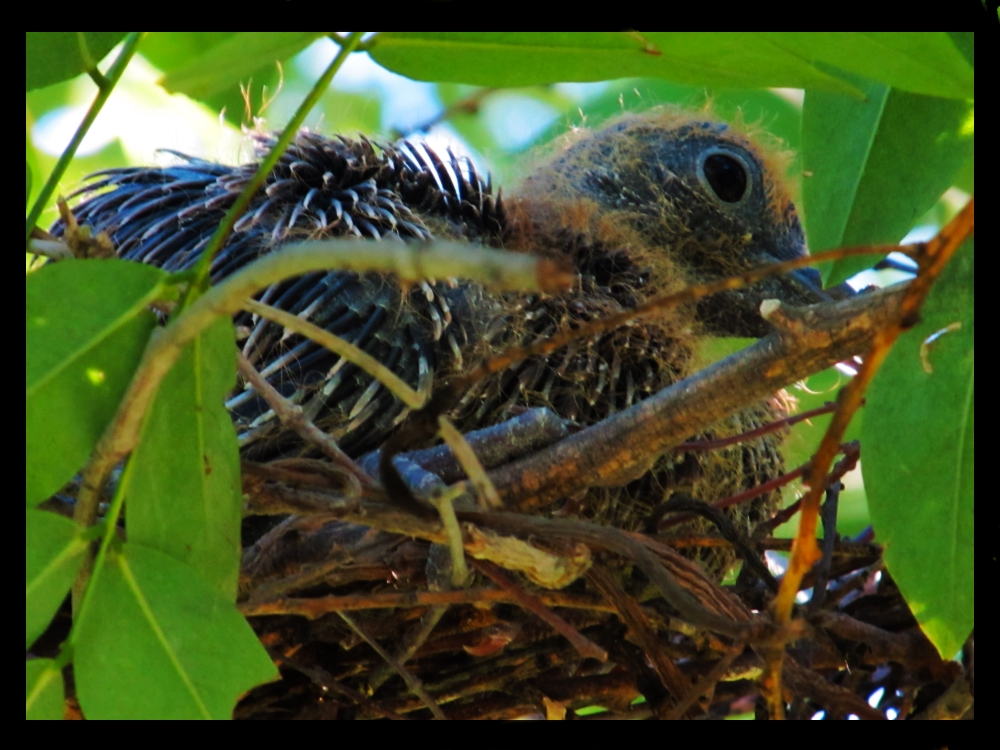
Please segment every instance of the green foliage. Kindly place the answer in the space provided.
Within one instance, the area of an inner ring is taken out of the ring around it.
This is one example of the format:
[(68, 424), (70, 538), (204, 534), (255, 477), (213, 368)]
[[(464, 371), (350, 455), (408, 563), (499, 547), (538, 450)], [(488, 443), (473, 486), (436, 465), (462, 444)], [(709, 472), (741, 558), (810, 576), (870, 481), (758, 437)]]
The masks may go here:
[(48, 659), (34, 659), (26, 662), (26, 720), (52, 720), (62, 718), (64, 698), (61, 672), (54, 660)]
[(122, 480), (127, 505), (129, 541), (163, 552), (192, 566), (220, 595), (234, 601), (241, 553), (239, 533), (242, 507), (237, 438), (230, 416), (223, 405), (227, 393), (235, 386), (235, 337), (231, 321), (223, 319), (216, 322), (187, 347), (161, 385), (142, 430), (139, 445)]
[[(622, 111), (669, 103), (711, 108), (717, 116), (758, 124), (801, 153), (790, 177), (804, 173), (801, 204), (812, 248), (897, 241), (928, 211), (939, 221), (950, 219), (951, 206), (938, 198), (951, 185), (973, 192), (974, 35), (967, 34), (400, 33), (379, 34), (365, 42), (372, 60), (411, 79), (436, 82), (437, 96), (447, 105), (476, 101), (449, 114), (449, 125), (490, 161), (502, 183), (512, 173), (513, 154), (501, 147), (480, 104), (494, 95), (475, 86), (504, 88), (495, 97), (526, 97), (551, 109), (553, 121), (534, 141), (545, 142), (574, 126), (593, 125)], [(89, 718), (229, 717), (239, 693), (275, 676), (275, 668), (234, 605), (239, 556), (240, 494), (237, 442), (221, 399), (235, 381), (232, 324), (222, 319), (202, 330), (163, 380), (141, 427), (139, 443), (123, 470), (116, 499), (127, 505), (128, 544), (109, 533), (77, 608), (69, 641), (56, 659), (31, 659), (26, 664), (26, 716), (62, 717), (62, 669), (71, 662), (82, 708)], [(971, 242), (946, 269), (923, 310), (923, 322), (902, 337), (870, 391), (862, 425), (854, 424), (848, 438), (861, 434), (865, 487), (877, 540), (886, 544), (885, 562), (929, 636), (947, 658), (953, 655), (973, 626), (973, 251)], [(60, 489), (86, 462), (117, 411), (157, 322), (149, 303), (175, 297), (171, 279), (156, 269), (131, 263), (87, 260), (52, 263), (26, 276), (26, 644), (30, 650), (64, 600), (90, 541), (108, 528), (87, 529), (34, 507)], [(146, 36), (138, 50), (164, 74), (160, 86), (190, 96), (237, 123), (243, 114), (241, 82), (254, 107), (279, 80), (275, 61), (287, 61), (320, 36), (315, 33), (163, 33)], [(69, 102), (79, 74), (91, 72), (123, 34), (27, 34), (26, 57), (27, 125)], [(379, 130), (386, 105), (372, 92), (346, 94), (331, 88), (318, 103), (317, 123), (326, 131)], [(102, 152), (75, 160), (61, 176), (67, 193), (82, 174), (124, 162), (122, 143), (113, 140)], [(793, 392), (806, 410), (833, 398), (843, 376), (833, 370), (810, 377), (806, 390)], [(792, 467), (809, 458), (829, 417), (796, 427), (786, 450)], [(292, 111), (313, 83), (291, 64), (281, 70), (285, 88), (270, 111)], [(27, 141), (26, 194), (30, 203), (56, 162)], [(612, 81), (582, 104), (552, 82)], [(805, 88), (803, 108), (765, 87)], [(851, 260), (827, 270), (835, 282), (863, 267)], [(864, 516), (842, 517), (842, 530), (856, 531)], [(962, 326), (928, 342), (928, 337), (958, 321)], [(864, 509), (864, 492), (858, 487), (855, 508)], [(108, 522), (115, 523), (119, 506), (113, 502)], [(705, 352), (708, 362), (727, 352)]]
[(862, 433), (864, 452), (863, 470), (872, 519), (885, 550), (884, 559), (922, 628), (946, 659), (955, 655), (974, 625), (974, 244), (971, 240), (958, 251), (935, 284), (923, 308), (921, 322), (899, 339), (868, 391), (867, 417)]
[(232, 597), (222, 597), (205, 583), (190, 567), (167, 555), (131, 542), (109, 552), (107, 564), (95, 573), (90, 598), (78, 616), (73, 654), (80, 705), (89, 718), (228, 718), (239, 694), (260, 683), (275, 678), (278, 674), (249, 626), (232, 605)]
[(26, 511), (26, 650), (42, 634), (63, 601), (80, 567), (87, 544), (82, 537), (80, 527), (70, 520), (54, 514), (31, 509)]
[[(971, 102), (910, 93), (876, 82), (841, 73), (867, 94), (864, 102), (820, 91), (808, 92), (803, 109), (803, 147), (806, 155), (804, 189), (806, 219), (811, 248), (816, 251), (837, 247), (898, 242), (947, 189), (960, 168), (971, 159), (974, 140), (974, 109)], [(872, 258), (858, 257), (838, 260), (827, 275), (828, 284), (837, 284), (870, 266)]]
[(108, 260), (68, 261), (48, 265), (26, 278), (26, 501), (29, 508), (53, 494), (82, 467), (114, 414), (137, 365), (156, 319), (146, 306), (163, 293), (161, 283), (167, 274), (155, 268), (113, 259)]
[(26, 91), (47, 86), (89, 71), (125, 36), (125, 32), (26, 32)]

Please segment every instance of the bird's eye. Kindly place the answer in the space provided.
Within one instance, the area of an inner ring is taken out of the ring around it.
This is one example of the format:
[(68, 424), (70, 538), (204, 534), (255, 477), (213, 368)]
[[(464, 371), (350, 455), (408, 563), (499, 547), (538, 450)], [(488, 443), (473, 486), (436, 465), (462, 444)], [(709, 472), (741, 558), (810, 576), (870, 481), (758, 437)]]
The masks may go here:
[(750, 191), (751, 182), (748, 168), (744, 160), (733, 154), (723, 151), (710, 151), (703, 158), (699, 166), (699, 177), (718, 199), (727, 204), (735, 204), (741, 202)]

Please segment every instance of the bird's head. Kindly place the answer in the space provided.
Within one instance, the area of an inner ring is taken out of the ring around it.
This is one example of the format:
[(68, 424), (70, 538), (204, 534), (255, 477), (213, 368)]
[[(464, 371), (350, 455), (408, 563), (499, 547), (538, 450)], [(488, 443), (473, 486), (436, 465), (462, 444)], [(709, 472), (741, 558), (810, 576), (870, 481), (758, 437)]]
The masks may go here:
[[(803, 232), (794, 206), (782, 183), (780, 163), (765, 156), (749, 137), (730, 125), (673, 113), (624, 115), (598, 131), (583, 133), (532, 174), (522, 187), (521, 195), (548, 207), (565, 223), (583, 224), (606, 245), (625, 245), (636, 262), (651, 266), (656, 288), (717, 280), (756, 267), (808, 254)], [(769, 329), (758, 310), (763, 299), (774, 298), (795, 304), (807, 304), (827, 299), (816, 270), (804, 269), (702, 300), (696, 315), (706, 331), (720, 335), (761, 336)]]

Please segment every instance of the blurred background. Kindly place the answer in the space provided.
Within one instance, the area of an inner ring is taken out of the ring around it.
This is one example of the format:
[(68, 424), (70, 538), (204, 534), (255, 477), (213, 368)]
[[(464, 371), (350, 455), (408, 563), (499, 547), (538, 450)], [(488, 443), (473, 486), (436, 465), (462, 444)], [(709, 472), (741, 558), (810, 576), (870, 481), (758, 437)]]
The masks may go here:
[[(379, 67), (365, 52), (351, 55), (305, 123), (309, 129), (328, 135), (361, 133), (387, 142), (404, 137), (425, 139), (432, 147), (467, 155), (480, 171), (492, 173), (494, 185), (513, 186), (532, 162), (532, 152), (575, 128), (594, 126), (623, 111), (639, 111), (664, 103), (699, 109), (709, 107), (718, 118), (745, 121), (770, 132), (796, 154), (799, 149), (803, 91), (795, 89), (755, 90), (712, 90), (675, 84), (659, 79), (627, 79), (594, 83), (565, 83), (519, 89), (491, 89), (447, 83), (416, 82)], [(283, 64), (260, 69), (239, 86), (196, 101), (182, 95), (171, 95), (157, 84), (177, 49), (187, 35), (153, 34), (147, 37), (87, 136), (56, 194), (71, 195), (87, 174), (106, 168), (130, 165), (153, 166), (177, 160), (163, 149), (230, 164), (243, 163), (254, 158), (246, 129), (281, 130), (338, 49), (329, 39), (321, 39)], [(87, 76), (29, 92), (26, 97), (26, 157), (35, 177), (30, 204), (89, 107), (97, 88)], [(832, 399), (851, 371), (844, 367), (823, 372), (788, 390), (804, 412)], [(859, 469), (846, 476), (838, 529), (845, 535), (856, 535), (868, 525), (868, 513)], [(785, 448), (789, 469), (806, 462), (817, 444), (830, 418), (824, 416), (795, 426)], [(965, 202), (968, 196), (953, 187), (915, 226), (905, 241), (923, 240), (933, 235)], [(857, 288), (887, 285), (909, 277), (898, 270), (862, 273), (850, 281)], [(793, 195), (798, 195), (802, 169), (798, 157), (791, 162), (788, 178)], [(38, 223), (44, 228), (57, 218), (53, 201)], [(802, 491), (798, 481), (786, 490), (789, 503)], [(856, 418), (847, 438), (857, 437), (860, 419)], [(789, 537), (794, 529), (787, 523), (778, 534)]]

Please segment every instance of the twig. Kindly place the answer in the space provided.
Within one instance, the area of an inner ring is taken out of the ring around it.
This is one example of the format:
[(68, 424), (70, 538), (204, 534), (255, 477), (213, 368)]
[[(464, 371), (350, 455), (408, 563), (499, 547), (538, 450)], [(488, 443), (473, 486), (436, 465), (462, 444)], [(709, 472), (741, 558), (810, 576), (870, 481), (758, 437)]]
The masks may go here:
[(321, 667), (307, 666), (289, 657), (277, 654), (271, 649), (270, 654), (273, 659), (305, 675), (324, 692), (333, 692), (346, 697), (376, 714), (392, 720), (409, 720), (409, 718), (383, 707), (377, 702), (343, 684), (335, 679)]
[(564, 619), (546, 607), (539, 598), (518, 586), (512, 581), (496, 565), (484, 560), (472, 562), (474, 567), (512, 597), (520, 606), (536, 615), (568, 640), (584, 658), (594, 658), (602, 662), (607, 661), (608, 655), (605, 650), (584, 636)]
[[(280, 598), (262, 601), (254, 600), (238, 604), (238, 608), (244, 616), (297, 615), (313, 619), (338, 611), (354, 611), (372, 609), (387, 609), (484, 603), (519, 603), (513, 593), (500, 589), (479, 587), (454, 591), (420, 591), (362, 594), (308, 598)], [(554, 591), (539, 591), (532, 595), (546, 607), (560, 607), (610, 612), (616, 611), (613, 607), (597, 597)]]
[(349, 626), (359, 636), (388, 664), (402, 677), (410, 689), (429, 709), (436, 719), (444, 720), (448, 719), (436, 702), (425, 690), (421, 681), (417, 678), (407, 669), (394, 660), (391, 655), (387, 652), (350, 616), (341, 610), (338, 614)]
[(664, 652), (660, 645), (655, 633), (643, 614), (637, 602), (624, 591), (616, 579), (600, 566), (594, 566), (587, 574), (588, 581), (606, 598), (635, 636), (663, 685), (675, 701), (679, 701), (690, 687), (690, 682)]
[(730, 437), (708, 440), (690, 440), (679, 444), (673, 449), (675, 453), (692, 452), (706, 452), (754, 440), (762, 436), (793, 426), (798, 423), (815, 417), (831, 413), (835, 410), (836, 406), (831, 402), (827, 402), (823, 406), (804, 412), (773, 421), (751, 430)]
[(338, 466), (343, 468), (360, 483), (371, 484), (371, 478), (356, 465), (339, 447), (334, 439), (314, 425), (312, 421), (306, 418), (301, 407), (285, 398), (258, 372), (241, 351), (237, 351), (237, 368), (242, 377), (253, 386), (256, 391), (268, 404), (282, 422), (296, 432), (307, 442), (315, 445)]
[(700, 678), (698, 682), (691, 688), (663, 718), (665, 720), (681, 720), (697, 699), (711, 691), (719, 681), (728, 671), (734, 660), (743, 652), (745, 644), (738, 641), (732, 645), (732, 649), (719, 660), (706, 675)]
[(815, 577), (813, 585), (813, 592), (808, 609), (810, 613), (819, 612), (825, 602), (833, 553), (837, 535), (837, 516), (839, 495), (843, 488), (843, 483), (836, 481), (831, 483), (827, 490), (827, 498), (821, 509), (821, 517), (824, 535), (822, 557), (815, 569)]
[(397, 138), (406, 138), (416, 132), (427, 132), (434, 126), (450, 118), (457, 113), (463, 113), (474, 114), (478, 111), (483, 99), (495, 92), (496, 88), (484, 87), (461, 99), (457, 100), (443, 109), (434, 117), (409, 129), (407, 132), (395, 131)]

